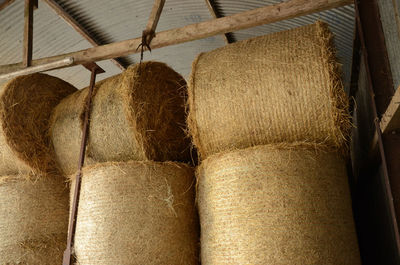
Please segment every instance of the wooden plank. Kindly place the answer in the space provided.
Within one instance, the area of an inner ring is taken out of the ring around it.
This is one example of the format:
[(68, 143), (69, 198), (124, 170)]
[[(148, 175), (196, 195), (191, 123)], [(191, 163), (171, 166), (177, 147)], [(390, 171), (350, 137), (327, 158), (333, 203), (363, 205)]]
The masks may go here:
[(368, 91), (368, 81), (365, 58), (361, 56), (357, 84), (358, 87), (357, 92), (354, 96), (355, 104), (353, 119), (354, 126), (352, 129), (352, 152), (353, 174), (358, 180), (360, 171), (370, 165), (370, 145), (375, 135), (373, 108), (372, 105), (372, 99)]
[(354, 216), (356, 221), (359, 244), (363, 265), (395, 265), (400, 264), (400, 258), (398, 250), (396, 246), (396, 233), (395, 228), (397, 224), (393, 224), (390, 212), (388, 209), (388, 198), (385, 186), (383, 169), (382, 165), (365, 171), (356, 189), (353, 201)]
[[(220, 11), (217, 9), (216, 4), (214, 0), (205, 0), (207, 6), (211, 14), (214, 18), (219, 18), (223, 17)], [(233, 35), (232, 37), (231, 33), (225, 33), (224, 35), (223, 33), (224, 40), (226, 44), (232, 43), (234, 42)]]
[(393, 132), (389, 134), (383, 135), (383, 141), (385, 150), (385, 154), (387, 159), (387, 168), (393, 196), (393, 201), (398, 221), (400, 217), (400, 165), (399, 161), (400, 155), (400, 133)]
[[(400, 41), (400, 26), (399, 5), (398, 0), (386, 1), (378, 0), (381, 16), (382, 25), (385, 35), (386, 44), (388, 52), (393, 80), (395, 87), (400, 86), (400, 51), (399, 47)], [(383, 133), (388, 134), (400, 129), (400, 112), (399, 108), (400, 102), (400, 90), (397, 88), (385, 112), (382, 116), (380, 124)]]
[(62, 60), (36, 66), (27, 67), (17, 71), (10, 73), (2, 75), (0, 75), (0, 81), (8, 79), (22, 75), (25, 75), (34, 73), (47, 71), (53, 69), (70, 66), (73, 62), (73, 59), (69, 57), (69, 58), (62, 59)]
[(24, 11), (24, 28), (23, 49), (23, 67), (27, 67), (31, 65), (32, 57), (32, 50), (33, 46), (32, 42), (33, 38), (33, 16), (34, 0), (25, 0)]
[(93, 62), (88, 62), (90, 63), (83, 64), (81, 65), (91, 72), (96, 71), (97, 74), (105, 73), (105, 70), (100, 67), (100, 66)]
[(394, 131), (399, 131), (400, 129), (400, 89), (397, 89), (389, 104), (389, 105), (386, 111), (383, 115), (381, 119), (380, 126), (382, 130), (383, 133), (391, 133)]
[(155, 36), (155, 31), (165, 3), (165, 0), (155, 0), (152, 10), (149, 17), (148, 22), (145, 29), (142, 34), (141, 53), (141, 62), (143, 58), (143, 52), (146, 48), (151, 49), (150, 44)]
[[(70, 15), (56, 2), (53, 0), (43, 0), (46, 4), (54, 10), (58, 16), (59, 16), (77, 32), (83, 37), (91, 44), (95, 47), (100, 46), (100, 43), (94, 39), (86, 29), (81, 25)], [(119, 68), (124, 71), (126, 68), (122, 62), (121, 62), (117, 59), (111, 59), (114, 64)]]
[[(151, 47), (154, 49), (210, 37), (216, 35), (266, 24), (310, 14), (346, 5), (352, 4), (353, 0), (316, 0), (312, 1), (306, 0), (291, 0), (280, 3), (259, 8), (230, 16), (225, 17), (189, 25), (181, 28), (173, 29), (160, 32), (153, 39)], [(32, 65), (38, 65), (55, 61), (68, 57), (74, 58), (74, 65), (114, 58), (124, 56), (138, 52), (136, 49), (142, 41), (142, 37), (100, 46), (66, 54), (39, 59), (32, 61)], [(0, 74), (12, 72), (21, 69), (22, 63), (13, 64), (0, 66)]]
[(397, 4), (395, 0), (377, 0), (378, 5), (380, 14), (380, 19), (385, 38), (385, 42), (390, 63), (391, 72), (393, 79), (393, 83), (395, 89), (400, 85), (400, 46), (399, 48), (400, 40), (400, 21)]
[(6, 1), (2, 1), (4, 2), (0, 4), (0, 11), (4, 9), (15, 1), (16, 0), (4, 0)]
[(165, 0), (155, 0), (151, 13), (149, 17), (148, 22), (146, 27), (146, 31), (151, 32), (155, 32), (160, 17), (165, 3)]
[[(382, 19), (377, 1), (379, 0), (364, 0), (360, 1), (357, 1), (360, 15), (360, 20), (364, 34), (366, 51), (368, 54), (368, 62), (371, 75), (372, 85), (373, 91), (375, 95), (375, 99), (378, 117), (380, 117), (385, 111), (389, 104), (391, 97), (393, 96), (394, 90), (391, 67), (387, 47), (385, 41), (385, 37), (382, 26)], [(392, 23), (395, 24), (394, 17)], [(391, 0), (383, 0), (389, 2)]]
[[(378, 161), (367, 159), (360, 171), (360, 176), (358, 179), (358, 189), (369, 189), (369, 196), (373, 194), (370, 191), (381, 190), (374, 202), (375, 204), (378, 198), (381, 202), (381, 206), (379, 211), (370, 211), (371, 205), (367, 205), (367, 214), (373, 214), (374, 222), (381, 224), (374, 231), (379, 231), (379, 239), (385, 238), (382, 240), (375, 240), (371, 241), (376, 248), (366, 249), (366, 240), (360, 240), (360, 249), (364, 249), (363, 254), (367, 253), (376, 252), (378, 259), (374, 261), (371, 256), (367, 259), (363, 258), (363, 264), (398, 264), (400, 253), (400, 236), (390, 183), (386, 157), (383, 142), (378, 116), (379, 107), (386, 109), (384, 105), (386, 103), (384, 98), (377, 96), (380, 95), (387, 96), (386, 91), (391, 88), (385, 86), (383, 76), (378, 76), (377, 65), (383, 67), (387, 66), (386, 58), (382, 61), (383, 54), (373, 54), (381, 49), (386, 52), (381, 26), (379, 19), (379, 11), (375, 0), (367, 0), (363, 1), (355, 1), (356, 21), (361, 46), (362, 58), (365, 69), (366, 77), (366, 85), (364, 90), (359, 90), (358, 93), (364, 93), (366, 98), (369, 98), (370, 105), (369, 111), (372, 115), (365, 121), (372, 130), (366, 132), (361, 128), (357, 129), (360, 131), (359, 136), (370, 135), (373, 131), (377, 138), (377, 146), (379, 154)], [(377, 177), (371, 177), (376, 175), (371, 175), (375, 168), (377, 162), (379, 166), (379, 173)], [(375, 137), (373, 134), (369, 139), (365, 139), (365, 145), (369, 146)], [(361, 204), (365, 203), (367, 199), (358, 197)], [(369, 181), (375, 178), (377, 182), (373, 184)], [(365, 222), (371, 221), (364, 216)], [(383, 72), (386, 69), (378, 69)], [(364, 234), (371, 231), (364, 231)]]
[[(354, 120), (355, 125), (352, 136), (352, 155), (353, 171), (356, 177), (355, 194), (354, 200), (356, 213), (357, 229), (359, 233), (361, 253), (363, 260), (363, 264), (399, 264), (392, 261), (399, 259), (398, 238), (398, 215), (395, 215), (395, 205), (392, 200), (393, 198), (392, 193), (393, 187), (392, 182), (387, 179), (392, 177), (390, 169), (391, 163), (394, 161), (390, 159), (392, 154), (387, 153), (385, 145), (385, 155), (389, 172), (385, 172), (386, 168), (380, 157), (378, 137), (375, 127), (375, 121), (372, 104), (372, 98), (368, 92), (369, 81), (367, 77), (365, 58), (362, 56), (358, 83), (359, 87), (355, 99), (356, 101), (354, 115)], [(375, 141), (376, 145), (376, 153), (372, 158), (370, 152), (370, 144)]]

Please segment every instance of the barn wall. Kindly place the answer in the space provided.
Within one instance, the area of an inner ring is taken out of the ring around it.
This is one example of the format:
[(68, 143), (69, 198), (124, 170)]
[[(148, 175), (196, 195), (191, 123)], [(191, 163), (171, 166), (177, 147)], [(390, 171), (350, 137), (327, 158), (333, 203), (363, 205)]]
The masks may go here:
[(375, 134), (374, 117), (372, 105), (372, 99), (369, 90), (369, 83), (365, 65), (364, 58), (361, 58), (358, 74), (358, 87), (355, 99), (353, 118), (354, 127), (352, 133), (351, 153), (353, 174), (353, 205), (354, 209), (361, 254), (364, 265), (386, 264), (391, 265), (400, 264), (399, 254), (396, 244), (395, 231), (397, 224), (394, 220), (395, 217), (393, 212), (390, 208), (391, 200), (390, 186), (388, 193), (382, 161), (372, 151)]
[(394, 88), (397, 89), (400, 84), (400, 26), (400, 0), (377, 0), (379, 8), (381, 19), (382, 27), (384, 34), (387, 50), (389, 58)]

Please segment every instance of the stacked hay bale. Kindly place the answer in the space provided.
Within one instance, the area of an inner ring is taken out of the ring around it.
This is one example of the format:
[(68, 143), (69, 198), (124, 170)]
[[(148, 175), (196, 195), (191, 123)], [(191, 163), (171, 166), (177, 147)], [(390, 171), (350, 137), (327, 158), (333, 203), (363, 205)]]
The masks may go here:
[(198, 242), (196, 211), (194, 204), (194, 177), (192, 169), (184, 164), (171, 162), (132, 161), (128, 162), (108, 162), (86, 167), (83, 172), (74, 248), (78, 264), (197, 264)]
[[(189, 148), (190, 140), (185, 135), (185, 111), (186, 83), (180, 75), (163, 63), (148, 62), (129, 67), (121, 74), (97, 83), (94, 90), (86, 159), (86, 166), (83, 171), (74, 245), (77, 264), (198, 264), (198, 226), (194, 198), (194, 174), (192, 168), (181, 162), (189, 161)], [(57, 158), (64, 172), (71, 175), (72, 186), (75, 186), (75, 176), (82, 132), (82, 121), (88, 90), (88, 87), (64, 99), (56, 108), (53, 114), (50, 134), (55, 148)]]
[(200, 55), (194, 62), (189, 87), (189, 129), (202, 160), (197, 172), (198, 184), (198, 201), (201, 229), (201, 264), (361, 264), (351, 207), (351, 201), (343, 155), (346, 151), (350, 124), (347, 112), (347, 99), (341, 83), (339, 67), (336, 62), (332, 36), (326, 24), (319, 22), (311, 25), (240, 42)]
[[(179, 74), (164, 64), (153, 62), (143, 63), (139, 72), (139, 65), (130, 67), (123, 73), (97, 83), (94, 89), (88, 143), (85, 160), (87, 165), (99, 162), (136, 160), (141, 161), (190, 161), (189, 138), (184, 134), (185, 122), (184, 102), (186, 95), (186, 82)], [(78, 156), (80, 148), (84, 113), (86, 99), (88, 92), (88, 87), (63, 100), (55, 109), (51, 119), (51, 136), (58, 161), (65, 173), (71, 174), (76, 171), (78, 163)]]
[(50, 114), (55, 106), (66, 96), (76, 91), (74, 87), (60, 79), (43, 74), (34, 74), (15, 78), (4, 85), (0, 97), (0, 196), (0, 264), (54, 264), (61, 263), (66, 239), (68, 219), (68, 188), (54, 158), (54, 152), (48, 135)]

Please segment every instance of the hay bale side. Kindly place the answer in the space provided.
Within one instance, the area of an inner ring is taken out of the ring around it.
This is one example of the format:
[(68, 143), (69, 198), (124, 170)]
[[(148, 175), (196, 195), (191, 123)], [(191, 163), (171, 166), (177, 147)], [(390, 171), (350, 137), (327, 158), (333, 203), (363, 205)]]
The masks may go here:
[(287, 146), (272, 146), (260, 146), (212, 156), (205, 160), (197, 170), (198, 186), (198, 201), (201, 229), (201, 259), (203, 264), (273, 264), (277, 265), (296, 264), (356, 265), (361, 264), (352, 212), (347, 176), (343, 159), (337, 154)]
[[(193, 170), (184, 164), (168, 162), (108, 162), (84, 168), (82, 181), (75, 239), (75, 252), (77, 259), (77, 264), (85, 265), (92, 264), (130, 264), (149, 264), (183, 264), (187, 265), (198, 264), (198, 225), (194, 197), (194, 183)], [(74, 191), (74, 180), (70, 189)]]
[(7, 264), (11, 265), (22, 264), (35, 264), (48, 265), (61, 264), (63, 254), (66, 244), (68, 226), (68, 189), (64, 178), (45, 178), (33, 179), (26, 175), (17, 175), (13, 176), (0, 176), (0, 264)]
[[(113, 161), (143, 160), (166, 161), (189, 161), (189, 153), (190, 139), (185, 136), (185, 112), (186, 82), (180, 75), (163, 63), (153, 62), (143, 63), (139, 72), (139, 65), (131, 66), (121, 74), (102, 81), (96, 84), (93, 102), (87, 152), (87, 163)], [(80, 145), (82, 120), (88, 89), (87, 87), (62, 101), (53, 113), (51, 135), (58, 160), (65, 172), (71, 174), (76, 170)]]
[(76, 88), (61, 79), (44, 74), (37, 73), (31, 75), (21, 76), (11, 80), (3, 86), (0, 99), (0, 175), (16, 174), (33, 172), (39, 174), (50, 174), (57, 173), (57, 167), (54, 157), (54, 151), (52, 148), (48, 134), (49, 126), (49, 117), (54, 107), (66, 96), (76, 91)]
[(193, 63), (191, 77), (188, 84), (189, 98), (189, 109), (188, 126), (194, 142), (204, 160), (208, 156), (219, 152), (272, 143), (289, 142), (309, 142), (327, 145), (333, 149), (344, 148), (347, 142), (350, 123), (348, 112), (348, 104), (341, 80), (341, 69), (335, 58), (335, 47), (333, 43), (333, 36), (325, 23), (318, 22), (311, 25), (238, 42), (209, 52), (200, 54)]

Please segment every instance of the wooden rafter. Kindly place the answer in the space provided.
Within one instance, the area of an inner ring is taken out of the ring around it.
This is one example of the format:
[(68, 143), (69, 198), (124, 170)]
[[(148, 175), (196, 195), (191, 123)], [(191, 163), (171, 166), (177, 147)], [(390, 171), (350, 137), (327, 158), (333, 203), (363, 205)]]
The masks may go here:
[[(353, 0), (290, 0), (278, 4), (266, 6), (234, 15), (202, 22), (185, 26), (185, 27), (158, 32), (151, 44), (151, 48), (154, 49), (182, 43), (205, 38), (225, 33), (248, 28), (314, 13), (346, 5), (352, 4)], [(100, 46), (70, 53), (34, 60), (32, 61), (32, 65), (38, 65), (57, 61), (68, 57), (72, 57), (75, 65), (81, 64), (124, 56), (138, 52), (136, 49), (142, 41), (142, 37), (123, 41)], [(0, 74), (8, 73), (22, 69), (22, 63), (7, 65), (0, 66)]]
[(6, 1), (2, 1), (4, 2), (0, 4), (0, 11), (4, 9), (16, 0), (4, 0)]
[(140, 50), (141, 54), (140, 57), (140, 62), (142, 62), (143, 58), (144, 51), (147, 49), (151, 51), (150, 43), (156, 35), (155, 32), (158, 22), (162, 12), (163, 7), (165, 3), (165, 0), (155, 0), (152, 10), (149, 17), (148, 22), (145, 29), (142, 33), (142, 40), (140, 44), (138, 45), (138, 49), (140, 46)]
[[(214, 18), (219, 18), (223, 17), (223, 16), (220, 11), (217, 7), (214, 0), (205, 0), (207, 6), (211, 14)], [(235, 41), (231, 33), (224, 33), (223, 36), (226, 43), (227, 44), (235, 42)]]
[[(72, 65), (73, 61), (72, 57), (67, 57), (67, 58), (57, 61), (52, 62), (47, 64), (43, 64), (35, 66), (28, 67), (17, 71), (0, 76), (0, 80), (13, 78), (21, 75), (25, 75), (40, 72), (56, 69), (69, 66)], [(88, 69), (89, 67), (84, 66)]]
[[(70, 15), (56, 2), (53, 0), (43, 0), (44, 2), (56, 12), (56, 14), (66, 21), (71, 27), (83, 37), (91, 44), (95, 47), (99, 46), (101, 44), (93, 38), (85, 28), (81, 25)], [(118, 60), (113, 58), (112, 61), (116, 66), (122, 70), (125, 70), (126, 68), (123, 63)]]
[(146, 30), (149, 31), (155, 32), (160, 17), (165, 3), (165, 0), (155, 0), (152, 10), (147, 23)]
[(399, 131), (400, 129), (400, 88), (398, 88), (395, 93), (391, 100), (387, 109), (383, 115), (380, 124), (381, 129), (383, 133), (391, 133), (394, 131)]
[(37, 7), (37, 0), (25, 0), (24, 5), (24, 25), (23, 46), (23, 56), (22, 60), (24, 68), (25, 67), (27, 67), (31, 65), (32, 58), (33, 38), (33, 12), (35, 4)]

